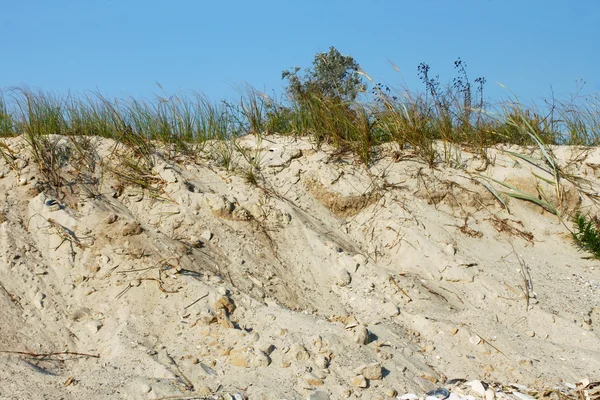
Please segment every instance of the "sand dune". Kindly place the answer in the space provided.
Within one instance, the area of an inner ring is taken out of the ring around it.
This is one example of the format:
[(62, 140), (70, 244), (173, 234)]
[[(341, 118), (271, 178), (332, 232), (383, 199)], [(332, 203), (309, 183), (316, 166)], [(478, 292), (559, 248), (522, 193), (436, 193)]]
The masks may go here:
[[(0, 399), (210, 398), (214, 396), (255, 399), (355, 398), (376, 399), (412, 392), (421, 396), (455, 378), (522, 384), (532, 388), (551, 387), (600, 377), (600, 264), (572, 245), (569, 216), (577, 209), (596, 213), (588, 194), (597, 194), (600, 151), (560, 147), (554, 153), (567, 170), (586, 181), (563, 182), (559, 194), (536, 168), (507, 152), (528, 149), (502, 148), (488, 150), (493, 163), (487, 166), (468, 152), (453, 149), (447, 162), (433, 169), (390, 145), (380, 148), (375, 162), (368, 169), (346, 154), (317, 148), (308, 140), (274, 136), (248, 136), (238, 142), (255, 160), (233, 152), (237, 169), (228, 172), (212, 157), (166, 157), (166, 150), (156, 152), (148, 190), (125, 184), (117, 166), (121, 160), (111, 140), (95, 138), (90, 141), (99, 154), (85, 161), (65, 149), (60, 170), (65, 183), (59, 192), (46, 185), (22, 138), (5, 139), (16, 159), (0, 159)], [(506, 191), (488, 178), (512, 184), (524, 192), (539, 195), (538, 188), (559, 211), (563, 220), (536, 204), (504, 195), (510, 214), (484, 184)], [(248, 161), (255, 162), (261, 169), (250, 172)], [(66, 138), (54, 137), (62, 145), (69, 148)]]

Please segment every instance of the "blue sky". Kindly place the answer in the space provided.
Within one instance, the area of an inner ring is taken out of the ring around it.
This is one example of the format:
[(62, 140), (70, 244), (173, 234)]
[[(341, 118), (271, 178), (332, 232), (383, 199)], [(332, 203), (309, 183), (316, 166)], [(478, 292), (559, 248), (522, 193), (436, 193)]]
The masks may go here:
[[(269, 94), (282, 91), (281, 70), (296, 66), (309, 67), (315, 54), (334, 46), (342, 53), (352, 55), (373, 79), (397, 86), (407, 85), (411, 90), (424, 90), (416, 74), (419, 62), (427, 62), (444, 83), (454, 78), (453, 61), (459, 56), (467, 63), (470, 79), (485, 76), (487, 98), (498, 99), (507, 93), (495, 83), (502, 83), (524, 100), (549, 96), (552, 88), (560, 98), (576, 93), (578, 80), (586, 81), (585, 92), (600, 92), (600, 0), (372, 0), (268, 1), (264, 0), (226, 1), (41, 0), (17, 1), (4, 0), (0, 12), (0, 36), (3, 40), (0, 64), (0, 88), (26, 85), (33, 88), (63, 93), (69, 90), (76, 93), (98, 89), (107, 96), (133, 96), (143, 98), (159, 92), (157, 81), (168, 91), (189, 90), (201, 91), (213, 99), (236, 99), (238, 87), (248, 83)], [(400, 74), (392, 68), (390, 61), (400, 69)]]

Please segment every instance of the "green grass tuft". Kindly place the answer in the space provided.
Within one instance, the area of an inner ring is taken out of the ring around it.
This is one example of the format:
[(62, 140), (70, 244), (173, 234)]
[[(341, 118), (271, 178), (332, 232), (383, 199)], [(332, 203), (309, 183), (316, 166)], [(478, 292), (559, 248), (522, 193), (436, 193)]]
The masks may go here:
[(593, 258), (600, 259), (600, 222), (597, 217), (593, 217), (585, 216), (580, 213), (577, 213), (574, 218), (574, 222), (576, 231), (572, 234), (576, 245), (580, 250), (588, 252), (592, 254)]

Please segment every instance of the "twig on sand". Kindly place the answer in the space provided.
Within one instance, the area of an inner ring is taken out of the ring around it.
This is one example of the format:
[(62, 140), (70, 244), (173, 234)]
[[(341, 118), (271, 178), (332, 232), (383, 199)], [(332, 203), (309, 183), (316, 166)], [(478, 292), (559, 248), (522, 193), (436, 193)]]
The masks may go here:
[(454, 292), (447, 289), (443, 287), (440, 287), (440, 289), (442, 289), (450, 293), (455, 295), (456, 297), (460, 302), (460, 303), (464, 304), (464, 301)]
[(510, 359), (507, 355), (491, 343), (476, 332), (471, 328), (470, 328), (472, 332), (476, 334), (483, 342), (491, 347), (497, 351), (508, 359)]
[(208, 292), (207, 294), (205, 294), (187, 306), (183, 308), (185, 309), (183, 310), (187, 310), (190, 307), (197, 303), (201, 300), (207, 297), (208, 296)]
[(163, 283), (161, 279), (157, 278), (147, 277), (141, 277), (143, 278), (138, 278), (138, 284), (133, 283), (135, 280), (131, 282), (116, 296), (115, 295), (115, 299), (118, 299), (125, 295), (131, 288), (135, 286), (139, 286), (139, 281), (147, 280), (148, 281), (153, 281), (157, 282), (160, 291), (164, 293), (178, 293), (178, 291), (176, 290), (168, 290), (163, 287)]
[(7, 290), (4, 286), (5, 285), (0, 284), (0, 286), (6, 293), (11, 299), (14, 303), (18, 305), (22, 310), (23, 308), (23, 307), (17, 298)]
[(55, 228), (57, 233), (62, 239), (61, 243), (57, 246), (55, 250), (57, 250), (66, 240), (74, 244), (82, 250), (86, 248), (87, 246), (80, 242), (73, 231), (65, 227), (52, 218), (48, 218), (47, 221)]
[[(164, 293), (178, 293), (178, 290), (168, 290), (163, 287), (163, 283), (161, 274), (161, 270), (159, 268), (158, 273), (158, 278), (148, 277), (141, 277), (130, 281), (128, 285), (114, 298), (118, 299), (127, 293), (131, 288), (135, 286), (135, 287), (139, 286), (141, 281), (153, 281), (157, 282), (160, 291)], [(155, 267), (147, 268), (138, 270), (120, 271), (118, 272), (124, 274), (130, 272), (141, 271), (145, 271)]]
[(159, 290), (165, 293), (178, 293), (178, 291), (176, 290), (167, 290), (161, 285), (163, 284), (162, 280), (158, 278), (147, 277), (143, 278), (139, 278), (140, 282), (141, 280), (156, 281), (159, 287)]
[(171, 355), (167, 352), (166, 351), (166, 355), (169, 360), (176, 369), (179, 375), (179, 377), (183, 380), (187, 390), (191, 390), (195, 389), (193, 384), (183, 373)]
[(119, 299), (120, 298), (124, 295), (130, 290), (132, 286), (131, 283), (129, 283), (126, 288), (121, 291), (116, 297), (115, 295), (115, 299)]
[(26, 352), (18, 351), (0, 350), (0, 353), (13, 354), (23, 355), (31, 357), (39, 358), (43, 358), (57, 356), (65, 355), (82, 356), (87, 357), (100, 358), (100, 354), (91, 354), (66, 351), (61, 352), (41, 353)]
[(522, 258), (517, 255), (519, 260), (520, 268), (520, 272), (523, 280), (523, 284), (524, 288), (523, 287), (524, 294), (526, 301), (526, 311), (530, 310), (529, 309), (530, 303), (530, 299), (532, 294), (533, 288), (533, 284), (530, 273), (529, 274), (529, 269)]
[[(40, 216), (46, 220), (55, 230), (56, 234), (62, 239), (60, 244), (53, 250), (57, 251), (62, 245), (64, 243), (68, 241), (71, 246), (71, 254), (74, 261), (75, 255), (73, 248), (73, 244), (82, 250), (83, 250), (89, 247), (80, 241), (77, 237), (74, 231), (62, 225), (52, 218), (46, 218), (38, 214), (34, 214)], [(34, 217), (32, 216), (30, 219)]]
[[(513, 244), (511, 242), (511, 246), (513, 250), (510, 254), (514, 254), (519, 262), (521, 279), (523, 279), (522, 295), (525, 299), (526, 311), (529, 311), (530, 301), (531, 297), (535, 299), (535, 294), (533, 291), (533, 281), (531, 277), (530, 270), (524, 260), (516, 251)], [(504, 284), (510, 288), (506, 283)], [(510, 289), (514, 292), (512, 288)]]
[(398, 284), (394, 278), (390, 275), (389, 277), (389, 281), (394, 284), (405, 297), (408, 298), (409, 301), (412, 301), (412, 299), (402, 287)]

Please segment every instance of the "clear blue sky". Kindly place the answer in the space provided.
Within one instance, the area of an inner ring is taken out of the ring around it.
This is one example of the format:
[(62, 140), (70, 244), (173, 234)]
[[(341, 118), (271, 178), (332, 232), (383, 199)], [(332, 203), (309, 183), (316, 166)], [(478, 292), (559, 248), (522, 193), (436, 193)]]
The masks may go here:
[[(262, 0), (226, 1), (86, 0), (2, 0), (0, 10), (1, 57), (0, 62), (0, 88), (23, 85), (62, 93), (70, 90), (77, 93), (97, 89), (109, 96), (127, 96), (146, 97), (158, 92), (157, 81), (169, 92), (189, 89), (203, 92), (213, 99), (236, 99), (236, 88), (247, 82), (261, 90), (282, 92), (281, 70), (296, 66), (310, 66), (315, 54), (334, 46), (344, 54), (352, 55), (375, 80), (399, 86), (405, 82), (412, 91), (424, 89), (417, 77), (417, 64), (427, 62), (444, 83), (454, 78), (453, 61), (459, 56), (467, 63), (470, 79), (485, 75), (487, 96), (497, 100), (504, 92), (494, 82), (501, 82), (525, 100), (550, 95), (550, 84), (559, 96), (575, 92), (580, 79), (587, 81), (586, 92), (600, 92), (600, 0), (336, 0), (270, 1)], [(393, 70), (390, 61), (399, 67), (400, 73)]]

